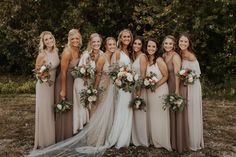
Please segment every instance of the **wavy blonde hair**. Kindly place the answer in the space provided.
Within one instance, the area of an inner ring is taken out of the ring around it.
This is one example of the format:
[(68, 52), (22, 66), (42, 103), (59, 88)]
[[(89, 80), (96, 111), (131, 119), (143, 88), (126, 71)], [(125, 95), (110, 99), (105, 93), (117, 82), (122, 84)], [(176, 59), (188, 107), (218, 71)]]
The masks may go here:
[(40, 35), (39, 49), (39, 53), (45, 52), (44, 51), (46, 48), (46, 46), (44, 42), (44, 36), (47, 35), (51, 35), (51, 36), (53, 39), (54, 43), (53, 47), (53, 51), (57, 50), (56, 51), (59, 49), (56, 47), (56, 42), (55, 38), (51, 32), (49, 31), (43, 31)]
[(102, 43), (102, 38), (101, 37), (98, 33), (94, 33), (92, 34), (91, 34), (88, 42), (87, 47), (85, 51), (88, 51), (90, 54), (92, 50), (92, 39), (96, 37), (99, 37), (100, 41), (100, 47)]
[(78, 34), (79, 36), (79, 48), (83, 47), (82, 46), (82, 37), (80, 32), (79, 29), (71, 29), (68, 34), (68, 41), (67, 46), (70, 47), (71, 42), (70, 41), (73, 35)]
[(123, 43), (121, 41), (121, 37), (124, 32), (128, 32), (129, 33), (131, 37), (131, 41), (129, 45), (128, 46), (128, 50), (131, 50), (132, 48), (133, 39), (133, 35), (131, 31), (128, 29), (124, 29), (119, 33), (118, 37), (117, 46), (118, 48), (122, 48), (123, 47)]

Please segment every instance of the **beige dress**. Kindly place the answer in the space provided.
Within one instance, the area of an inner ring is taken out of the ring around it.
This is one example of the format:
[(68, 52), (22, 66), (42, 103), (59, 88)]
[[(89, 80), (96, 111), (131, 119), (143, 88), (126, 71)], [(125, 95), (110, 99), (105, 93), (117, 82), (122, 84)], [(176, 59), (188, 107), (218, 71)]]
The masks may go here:
[[(149, 146), (149, 132), (148, 125), (147, 112), (146, 112), (142, 110), (134, 110), (133, 112), (133, 116), (132, 133), (132, 143), (136, 146), (141, 146), (139, 145), (145, 146)], [(133, 64), (132, 66), (134, 70), (137, 74), (141, 75), (140, 72), (140, 56), (145, 54), (140, 54), (136, 59)], [(143, 98), (146, 103), (147, 101), (147, 93), (146, 89), (142, 89), (141, 92), (141, 98)]]
[[(188, 125), (187, 108), (186, 108), (181, 112), (177, 112), (179, 111), (173, 112), (175, 111), (170, 110), (170, 125), (171, 145), (173, 150), (175, 150), (180, 153), (188, 149), (188, 139), (189, 141), (188, 134)], [(167, 62), (166, 62), (168, 70), (169, 75), (168, 82), (168, 86), (170, 94), (175, 92), (175, 75), (173, 63), (173, 55), (171, 59)], [(183, 93), (186, 93), (186, 89), (182, 88), (180, 91), (180, 95), (186, 95)]]
[[(187, 98), (188, 102), (188, 106), (187, 110), (188, 114), (189, 136), (189, 148), (194, 151), (204, 148), (203, 133), (203, 129), (202, 110), (202, 100), (201, 85), (199, 79), (196, 79), (193, 85), (188, 85), (187, 87), (187, 91), (185, 97)], [(198, 61), (197, 60), (193, 61), (183, 60), (182, 63), (182, 68), (186, 68), (195, 71), (196, 75), (199, 76), (200, 76), (201, 73)], [(182, 90), (183, 86), (182, 85), (180, 89)], [(183, 87), (186, 88), (186, 87), (187, 86)]]
[[(58, 142), (66, 139), (73, 136), (73, 111), (71, 110), (64, 113), (56, 113), (56, 142)], [(71, 74), (71, 71), (74, 66), (78, 64), (79, 60), (80, 59), (74, 59), (69, 62), (68, 71), (67, 71), (66, 94), (67, 101), (69, 101), (72, 105), (73, 103), (73, 84), (74, 80)], [(57, 79), (55, 91), (55, 102), (57, 103), (61, 101), (60, 94), (60, 89), (61, 91), (60, 84), (60, 73)]]
[(54, 83), (50, 86), (45, 82), (41, 84), (38, 80), (36, 86), (36, 102), (35, 121), (35, 137), (34, 148), (42, 148), (51, 145), (55, 143), (55, 132), (54, 111), (54, 85), (55, 81), (56, 69), (59, 64), (59, 61), (58, 52), (48, 53), (50, 52), (45, 52), (45, 60), (46, 64), (47, 64), (51, 63), (50, 78), (53, 82)]
[[(164, 105), (163, 99), (169, 92), (167, 83), (166, 82), (160, 86), (153, 92), (151, 90), (147, 90), (147, 100), (149, 108), (148, 112), (148, 119), (150, 126), (150, 140), (154, 146), (158, 148), (163, 147), (168, 150), (171, 151), (170, 136), (170, 121), (169, 110), (163, 110), (163, 103)], [(155, 73), (157, 76), (158, 80), (161, 80), (163, 76), (162, 75), (157, 64), (153, 64), (147, 67), (147, 74), (151, 72)]]

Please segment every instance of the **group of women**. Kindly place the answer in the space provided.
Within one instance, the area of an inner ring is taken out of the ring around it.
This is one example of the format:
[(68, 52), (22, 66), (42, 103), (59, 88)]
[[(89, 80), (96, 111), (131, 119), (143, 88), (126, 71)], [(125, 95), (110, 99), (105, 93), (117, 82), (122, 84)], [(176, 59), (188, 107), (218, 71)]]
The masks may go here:
[[(54, 37), (51, 32), (46, 31), (41, 33), (39, 51), (35, 68), (37, 69), (44, 63), (51, 63), (50, 78), (54, 83), (51, 87), (46, 83), (37, 82), (36, 89), (35, 150), (30, 154), (34, 156), (58, 154), (64, 156), (80, 154), (87, 156), (90, 154), (102, 155), (105, 149), (114, 146), (118, 149), (122, 147), (127, 147), (131, 144), (138, 146), (148, 146), (153, 145), (158, 148), (162, 147), (170, 151), (174, 150), (180, 153), (189, 150), (195, 151), (204, 148), (203, 135), (202, 110), (202, 102), (200, 81), (196, 80), (192, 85), (184, 85), (176, 74), (181, 68), (187, 68), (195, 71), (198, 76), (200, 76), (200, 69), (195, 52), (192, 46), (192, 42), (188, 34), (181, 34), (178, 43), (179, 53), (176, 52), (176, 42), (174, 37), (170, 35), (166, 36), (163, 41), (161, 47), (164, 53), (162, 55), (158, 52), (159, 46), (155, 38), (149, 38), (145, 43), (142, 36), (133, 37), (132, 32), (127, 29), (122, 30), (119, 34), (117, 42), (114, 37), (107, 37), (104, 42), (105, 52), (101, 51), (102, 38), (96, 33), (91, 34), (86, 50), (82, 54), (80, 51), (82, 44), (82, 37), (80, 33), (77, 29), (71, 29), (68, 35), (68, 43), (61, 55), (61, 60), (59, 60), (58, 51)], [(124, 65), (131, 65), (136, 74), (144, 79), (149, 72), (155, 73), (158, 79), (155, 91), (148, 90), (143, 87), (139, 88), (132, 93), (124, 91), (115, 87), (108, 74), (109, 68), (113, 63), (118, 63)], [(163, 110), (164, 101), (163, 97), (169, 93), (175, 93), (185, 97), (187, 102), (187, 107), (182, 111)], [(93, 85), (96, 89), (102, 88), (95, 105), (90, 109), (84, 107), (80, 101), (80, 95), (82, 90), (87, 88), (89, 85)], [(90, 65), (96, 69), (96, 76), (94, 81), (81, 78), (72, 79), (71, 72), (73, 66)], [(73, 104), (73, 109), (69, 111), (61, 113), (54, 113), (54, 107), (59, 101), (65, 99)], [(134, 110), (128, 105), (133, 97), (140, 97), (144, 99), (147, 105), (147, 110)], [(56, 77), (56, 68), (60, 65), (60, 74)]]

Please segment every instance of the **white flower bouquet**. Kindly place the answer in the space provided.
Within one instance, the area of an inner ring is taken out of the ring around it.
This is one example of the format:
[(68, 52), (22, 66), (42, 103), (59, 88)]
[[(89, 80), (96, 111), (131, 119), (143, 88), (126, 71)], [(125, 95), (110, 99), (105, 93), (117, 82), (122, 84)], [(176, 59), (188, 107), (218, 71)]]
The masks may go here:
[(85, 65), (77, 66), (73, 67), (72, 72), (71, 70), (71, 75), (72, 75), (74, 79), (80, 77), (78, 78), (90, 79), (94, 79), (95, 77), (95, 71), (94, 67), (91, 66), (91, 64), (87, 64), (89, 65)]
[(45, 62), (44, 62), (41, 67), (37, 68), (39, 69), (34, 69), (33, 71), (35, 76), (37, 80), (39, 80), (40, 83), (44, 83), (44, 82), (48, 83), (48, 84), (50, 87), (53, 83), (52, 79), (51, 81), (50, 79), (51, 75), (50, 77), (50, 72), (49, 72), (51, 68), (51, 63), (49, 64), (45, 64)]
[(180, 69), (182, 70), (178, 71), (176, 75), (183, 81), (184, 85), (194, 84), (195, 80), (200, 78), (196, 75), (195, 71), (194, 71), (190, 69)]
[(159, 81), (156, 74), (152, 72), (151, 72), (147, 74), (143, 82), (144, 87), (147, 89), (149, 89), (153, 92), (155, 92), (156, 87), (156, 83)]
[(135, 110), (142, 110), (146, 112), (146, 104), (143, 98), (137, 97), (136, 97), (132, 99), (130, 103), (130, 107), (134, 109)]
[(185, 100), (185, 98), (181, 96), (174, 93), (170, 93), (172, 94), (168, 94), (164, 99), (164, 104), (163, 109), (166, 110), (164, 109), (169, 108), (174, 111), (183, 111), (186, 105)]
[(120, 65), (112, 65), (113, 68), (110, 69), (109, 74), (111, 78), (112, 79), (114, 84), (120, 89), (124, 90), (126, 92), (131, 92), (135, 89), (142, 84), (142, 82), (140, 78), (132, 69), (130, 65), (124, 65), (120, 67), (118, 66)]
[(60, 113), (66, 112), (72, 109), (73, 105), (65, 99), (63, 100), (61, 100), (55, 107), (55, 112)]
[(80, 97), (80, 101), (85, 108), (91, 109), (91, 105), (95, 105), (97, 100), (98, 92), (98, 90), (93, 88), (94, 87), (90, 86), (88, 88), (81, 91), (80, 94), (81, 94)]

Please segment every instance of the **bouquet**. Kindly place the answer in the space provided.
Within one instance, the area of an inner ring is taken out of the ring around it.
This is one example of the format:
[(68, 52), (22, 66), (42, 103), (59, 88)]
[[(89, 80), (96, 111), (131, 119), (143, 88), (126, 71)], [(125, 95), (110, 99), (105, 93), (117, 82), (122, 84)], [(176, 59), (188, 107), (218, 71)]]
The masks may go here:
[(33, 70), (35, 76), (38, 81), (39, 79), (40, 84), (41, 83), (47, 82), (49, 85), (50, 86), (54, 83), (52, 82), (54, 81), (50, 80), (50, 76), (51, 77), (49, 72), (51, 67), (51, 63), (49, 64), (45, 64), (45, 61), (40, 68), (36, 69)]
[(98, 91), (97, 89), (92, 88), (92, 86), (90, 86), (86, 89), (84, 89), (79, 93), (81, 94), (80, 97), (80, 101), (85, 108), (91, 109), (91, 105), (95, 105), (97, 99)]
[(194, 82), (196, 79), (200, 79), (199, 78), (193, 70), (189, 69), (180, 69), (182, 70), (178, 71), (176, 75), (183, 81), (184, 85), (194, 84)]
[(61, 113), (66, 112), (72, 109), (72, 105), (73, 106), (70, 102), (66, 101), (66, 99), (62, 100), (55, 106), (55, 112)]
[(158, 83), (158, 79), (156, 74), (152, 72), (151, 72), (147, 74), (145, 80), (144, 78), (144, 82), (143, 83), (146, 89), (149, 89), (153, 92), (155, 92), (156, 86), (157, 81)]
[(85, 78), (85, 79), (89, 78), (94, 79), (95, 77), (95, 68), (91, 66), (93, 65), (89, 64), (88, 65), (84, 65), (78, 66), (73, 67), (72, 72), (71, 70), (71, 75), (72, 75), (74, 79), (79, 77), (80, 78)]
[(169, 107), (171, 110), (176, 111), (183, 111), (183, 109), (184, 109), (186, 105), (185, 102), (185, 98), (181, 96), (174, 93), (172, 93), (168, 95), (164, 98), (164, 104), (163, 108), (164, 110)]
[(120, 67), (119, 65), (112, 65), (110, 70), (109, 73), (110, 77), (113, 81), (114, 84), (120, 89), (124, 90), (126, 92), (131, 92), (139, 86), (141, 86), (142, 82), (142, 81), (138, 75), (131, 69), (130, 65), (124, 65)]
[(135, 98), (133, 98), (130, 103), (130, 107), (131, 107), (136, 110), (144, 110), (146, 113), (146, 104), (143, 98), (137, 97)]

